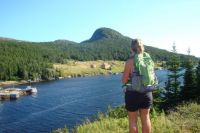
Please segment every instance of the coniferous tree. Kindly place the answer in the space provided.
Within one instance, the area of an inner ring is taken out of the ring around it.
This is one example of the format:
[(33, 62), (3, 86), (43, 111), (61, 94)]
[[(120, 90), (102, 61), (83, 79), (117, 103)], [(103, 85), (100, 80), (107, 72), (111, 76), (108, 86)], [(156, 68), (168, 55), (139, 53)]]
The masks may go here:
[(161, 110), (163, 105), (165, 101), (164, 96), (163, 98), (164, 88), (160, 88), (154, 91), (153, 92), (153, 98), (154, 108), (157, 110)]
[(169, 70), (168, 78), (168, 82), (167, 80), (165, 89), (166, 91), (165, 95), (165, 99), (166, 101), (164, 107), (165, 105), (165, 109), (167, 107), (171, 107), (177, 104), (180, 100), (180, 87), (181, 81), (180, 83), (179, 78), (183, 75), (181, 74), (180, 73), (181, 70), (180, 65), (181, 65), (180, 58), (175, 54), (176, 52), (176, 47), (174, 43), (173, 48), (173, 54), (174, 54), (172, 58), (167, 62), (168, 72)]
[(200, 60), (196, 69), (196, 82), (197, 94), (196, 93), (197, 97), (200, 97)]
[(184, 75), (184, 85), (181, 92), (182, 100), (186, 100), (184, 101), (190, 100), (196, 98), (196, 92), (197, 94), (196, 87), (196, 79), (194, 67), (194, 63), (191, 58), (187, 58), (189, 59), (185, 62), (185, 70), (186, 68)]

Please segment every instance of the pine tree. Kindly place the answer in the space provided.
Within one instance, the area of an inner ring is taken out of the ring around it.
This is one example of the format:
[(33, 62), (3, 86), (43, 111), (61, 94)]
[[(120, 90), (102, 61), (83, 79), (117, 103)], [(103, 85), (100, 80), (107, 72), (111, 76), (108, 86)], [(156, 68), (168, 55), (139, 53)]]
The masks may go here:
[(185, 101), (193, 99), (196, 97), (197, 90), (196, 92), (196, 79), (194, 67), (194, 63), (191, 58), (187, 58), (189, 59), (185, 62), (185, 67), (186, 71), (185, 69), (184, 80), (184, 84), (183, 88), (181, 92), (182, 100), (187, 100)]
[(197, 85), (196, 89), (197, 87), (197, 95), (196, 93), (197, 97), (200, 97), (200, 59), (197, 67), (196, 70), (196, 84), (197, 82), (196, 87)]
[(161, 110), (163, 105), (165, 101), (165, 100), (163, 96), (164, 90), (164, 88), (160, 88), (154, 91), (153, 92), (153, 97), (154, 109), (159, 110)]
[[(165, 97), (166, 103), (164, 104), (168, 106), (167, 107), (176, 105), (180, 100), (180, 87), (181, 81), (180, 83), (179, 78), (183, 75), (181, 74), (180, 73), (181, 70), (180, 65), (181, 65), (180, 58), (176, 55), (174, 54), (171, 59), (167, 63), (168, 70), (169, 72), (168, 77), (168, 81), (166, 83), (165, 91), (166, 89)], [(174, 43), (173, 46), (173, 53), (176, 53), (176, 47)], [(165, 107), (166, 109), (166, 106)]]

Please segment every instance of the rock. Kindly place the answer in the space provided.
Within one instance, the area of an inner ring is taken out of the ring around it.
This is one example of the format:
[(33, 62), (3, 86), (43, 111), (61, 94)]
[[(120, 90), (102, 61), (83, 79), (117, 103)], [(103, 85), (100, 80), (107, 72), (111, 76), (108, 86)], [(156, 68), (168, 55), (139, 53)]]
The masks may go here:
[(97, 66), (95, 64), (91, 64), (90, 68), (91, 67), (92, 68), (96, 68)]
[(110, 70), (111, 69), (111, 65), (110, 65), (107, 63), (103, 63), (101, 66), (102, 69)]

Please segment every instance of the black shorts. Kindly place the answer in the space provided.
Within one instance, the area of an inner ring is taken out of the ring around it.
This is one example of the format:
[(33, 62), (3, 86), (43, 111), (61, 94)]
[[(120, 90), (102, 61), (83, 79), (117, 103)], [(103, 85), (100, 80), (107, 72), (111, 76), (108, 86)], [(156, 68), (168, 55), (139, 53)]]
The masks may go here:
[(125, 93), (125, 109), (126, 107), (127, 111), (131, 112), (134, 112), (138, 110), (139, 109), (148, 109), (152, 106), (153, 102), (153, 99), (152, 92), (142, 93), (137, 92), (133, 91), (128, 91), (128, 89)]

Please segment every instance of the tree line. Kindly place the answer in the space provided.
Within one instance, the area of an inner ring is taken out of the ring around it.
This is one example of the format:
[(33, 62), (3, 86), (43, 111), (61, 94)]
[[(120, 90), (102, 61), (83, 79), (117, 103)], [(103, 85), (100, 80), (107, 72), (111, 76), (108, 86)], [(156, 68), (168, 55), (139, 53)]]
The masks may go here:
[[(10, 40), (4, 41), (6, 40), (0, 40), (0, 80), (17, 80), (26, 79), (24, 80), (30, 79), (34, 80), (43, 79), (50, 79), (55, 78), (61, 75), (59, 71), (54, 69), (53, 66), (54, 63), (64, 63), (68, 60), (77, 60), (81, 61), (96, 60), (118, 60), (125, 61), (129, 57), (130, 53), (130, 49), (131, 39), (123, 36), (116, 39), (109, 38), (105, 38), (98, 40), (90, 42), (77, 43), (69, 41), (58, 40), (53, 42), (40, 42), (36, 43), (34, 42), (16, 41)], [(155, 61), (166, 61), (171, 59), (173, 55), (177, 55), (183, 62), (188, 56), (174, 53), (164, 50), (148, 46), (146, 46), (146, 51), (150, 53), (152, 57)], [(191, 56), (192, 60), (196, 58)]]

